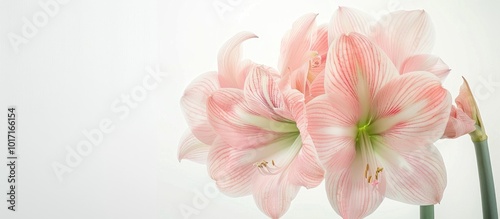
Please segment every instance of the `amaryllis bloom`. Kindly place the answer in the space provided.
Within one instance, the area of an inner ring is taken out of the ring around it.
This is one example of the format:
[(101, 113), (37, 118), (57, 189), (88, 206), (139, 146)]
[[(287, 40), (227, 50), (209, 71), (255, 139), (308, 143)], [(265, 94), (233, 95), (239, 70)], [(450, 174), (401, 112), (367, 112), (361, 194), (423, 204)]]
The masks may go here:
[(449, 92), (442, 87), (440, 79), (431, 73), (422, 71), (410, 72), (400, 75), (398, 70), (389, 57), (367, 37), (357, 33), (351, 33), (342, 35), (333, 41), (328, 52), (325, 74), (325, 94), (319, 96), (307, 103), (308, 129), (316, 147), (319, 158), (326, 172), (325, 176), (327, 195), (334, 210), (345, 218), (359, 218), (367, 216), (375, 210), (385, 197), (407, 203), (419, 205), (429, 205), (438, 203), (441, 199), (446, 183), (446, 171), (441, 155), (432, 143), (442, 136), (448, 119), (451, 107), (451, 98)]
[(286, 212), (301, 186), (309, 188), (319, 185), (323, 178), (323, 170), (320, 165), (311, 139), (307, 131), (307, 124), (303, 94), (293, 89), (283, 91), (279, 89), (279, 76), (275, 70), (262, 66), (255, 66), (251, 71), (246, 80), (243, 90), (231, 88), (221, 89), (213, 93), (208, 100), (207, 107), (208, 118), (214, 130), (218, 135), (210, 149), (207, 163), (210, 175), (215, 180), (220, 191), (227, 195), (234, 196), (242, 196), (252, 194), (258, 207), (267, 215), (272, 218), (279, 218)]
[(241, 61), (240, 56), (240, 44), (248, 39), (257, 37), (256, 35), (247, 32), (243, 32), (236, 35), (226, 42), (219, 52), (218, 57), (218, 72), (208, 72), (201, 75), (197, 78), (187, 87), (181, 100), (181, 104), (189, 129), (181, 140), (179, 147), (178, 160), (187, 159), (201, 163), (205, 163), (209, 147), (213, 142), (217, 135), (213, 130), (208, 121), (206, 109), (207, 98), (215, 91), (222, 88), (231, 88), (242, 89), (249, 70), (256, 64), (248, 60)]
[(472, 138), (479, 141), (483, 141), (487, 138), (484, 129), (484, 125), (478, 108), (469, 86), (467, 82), (464, 77), (464, 81), (460, 89), (459, 94), (455, 100), (457, 107), (452, 110), (456, 110), (456, 117), (451, 117), (448, 123), (444, 137), (452, 138), (460, 136), (466, 134), (471, 133)]
[[(298, 90), (303, 93), (307, 101), (312, 98), (311, 93), (312, 84), (316, 81), (317, 76), (324, 71), (325, 65), (326, 55), (328, 48), (328, 26), (325, 24), (317, 26), (315, 21), (317, 14), (310, 13), (303, 16), (296, 20), (292, 26), (292, 29), (287, 32), (283, 38), (281, 44), (281, 50), (278, 64), (282, 79), (281, 84)], [(316, 82), (323, 83), (323, 80)]]

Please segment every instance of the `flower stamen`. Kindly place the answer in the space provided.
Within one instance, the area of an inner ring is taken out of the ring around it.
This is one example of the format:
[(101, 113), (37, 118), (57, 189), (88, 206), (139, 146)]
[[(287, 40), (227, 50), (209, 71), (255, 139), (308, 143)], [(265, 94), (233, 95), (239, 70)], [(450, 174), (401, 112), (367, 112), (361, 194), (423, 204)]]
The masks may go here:
[(311, 57), (310, 62), (309, 60), (310, 66), (311, 68), (315, 68), (319, 66), (320, 66), (322, 58), (321, 57), (318, 53), (317, 51), (313, 51), (312, 53), (311, 51)]
[(369, 169), (369, 164), (367, 164), (366, 167), (364, 174), (364, 177), (367, 178), (367, 176)]
[(365, 169), (364, 174), (365, 179), (367, 179), (367, 182), (372, 184), (375, 185), (373, 186), (378, 185), (379, 181), (379, 174), (385, 169), (382, 167), (377, 167), (374, 177), (373, 177), (372, 173), (369, 173), (369, 164), (367, 164)]
[[(267, 167), (268, 162), (265, 160), (260, 161), (262, 162), (257, 162), (253, 165), (256, 166), (259, 168), (262, 168)], [(274, 162), (273, 160), (273, 164), (274, 166)]]

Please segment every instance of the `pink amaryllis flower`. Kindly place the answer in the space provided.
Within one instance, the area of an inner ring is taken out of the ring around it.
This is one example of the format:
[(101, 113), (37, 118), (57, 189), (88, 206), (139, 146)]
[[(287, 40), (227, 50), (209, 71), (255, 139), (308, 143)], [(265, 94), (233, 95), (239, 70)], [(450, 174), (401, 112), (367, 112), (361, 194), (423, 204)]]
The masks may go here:
[(242, 89), (249, 70), (256, 64), (248, 60), (241, 60), (240, 55), (240, 46), (245, 40), (258, 37), (250, 32), (242, 32), (237, 34), (226, 42), (224, 46), (220, 49), (218, 56), (218, 72), (208, 72), (201, 75), (192, 82), (186, 89), (181, 99), (181, 104), (189, 129), (181, 140), (179, 147), (178, 156), (178, 160), (187, 159), (201, 163), (205, 163), (209, 148), (217, 136), (208, 121), (206, 105), (208, 97), (214, 92), (222, 88), (231, 88)]
[(441, 86), (440, 79), (431, 73), (422, 71), (410, 72), (400, 75), (398, 70), (389, 57), (367, 37), (357, 33), (351, 33), (342, 35), (333, 41), (328, 52), (325, 74), (325, 94), (317, 97), (307, 104), (308, 130), (315, 144), (318, 155), (326, 171), (325, 175), (327, 195), (334, 210), (345, 218), (359, 218), (367, 216), (375, 210), (385, 197), (410, 204), (427, 205), (438, 203), (441, 199), (446, 183), (446, 171), (441, 155), (432, 143), (442, 137), (451, 108), (451, 98), (449, 92)]
[(307, 131), (307, 124), (303, 94), (293, 88), (283, 91), (279, 89), (279, 75), (272, 69), (258, 65), (252, 69), (246, 80), (243, 90), (231, 88), (222, 89), (213, 93), (208, 100), (207, 109), (209, 121), (218, 136), (209, 151), (208, 162), (209, 173), (222, 193), (232, 196), (242, 196), (252, 194), (260, 210), (272, 218), (280, 218), (286, 211), (302, 185), (307, 188), (315, 187), (322, 181), (324, 172), (320, 165), (311, 139)]
[[(400, 74), (416, 71), (427, 71), (433, 73), (443, 81), (446, 78), (450, 71), (449, 67), (437, 56), (430, 54), (434, 44), (434, 38), (435, 32), (430, 17), (424, 10), (402, 11), (393, 12), (383, 16), (378, 20), (368, 14), (353, 8), (343, 7), (339, 7), (332, 17), (329, 27), (329, 41), (342, 34), (347, 34), (351, 32), (357, 32), (363, 34), (380, 47), (386, 53), (398, 70)], [(452, 106), (446, 130), (442, 138), (457, 138), (474, 130), (473, 124), (468, 118), (462, 110)], [(312, 96), (316, 96), (324, 92), (323, 84), (315, 82)], [(323, 74), (318, 78), (324, 78)]]

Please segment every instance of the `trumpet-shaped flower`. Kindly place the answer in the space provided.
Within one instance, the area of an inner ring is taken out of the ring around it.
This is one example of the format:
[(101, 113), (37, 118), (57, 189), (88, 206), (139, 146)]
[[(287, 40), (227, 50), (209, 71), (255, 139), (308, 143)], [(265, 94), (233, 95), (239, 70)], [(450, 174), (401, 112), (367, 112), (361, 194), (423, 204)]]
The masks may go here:
[(400, 75), (398, 70), (389, 57), (367, 37), (357, 33), (343, 34), (331, 42), (326, 62), (325, 79), (325, 93), (307, 103), (308, 129), (316, 147), (318, 155), (326, 171), (325, 175), (327, 195), (334, 210), (345, 218), (360, 218), (370, 214), (376, 209), (385, 197), (411, 204), (426, 205), (438, 203), (441, 199), (446, 183), (446, 171), (441, 155), (433, 145), (443, 134), (451, 110), (451, 100), (448, 91), (442, 88), (440, 79), (431, 73), (422, 71), (410, 72)]
[(187, 87), (181, 100), (181, 104), (189, 129), (181, 140), (179, 147), (178, 156), (179, 160), (184, 159), (189, 159), (196, 162), (205, 163), (209, 147), (213, 142), (217, 135), (213, 130), (208, 121), (206, 109), (207, 98), (214, 92), (222, 88), (231, 88), (242, 89), (247, 75), (249, 71), (255, 64), (248, 60), (241, 61), (240, 56), (240, 44), (248, 39), (256, 37), (253, 33), (243, 32), (236, 35), (226, 42), (219, 52), (218, 57), (218, 72), (208, 72), (201, 75), (197, 78)]
[(279, 75), (269, 68), (259, 66), (253, 68), (247, 78), (243, 90), (231, 88), (222, 89), (213, 93), (208, 100), (207, 109), (209, 121), (218, 136), (210, 149), (207, 163), (210, 175), (215, 180), (218, 187), (223, 193), (233, 196), (242, 196), (252, 194), (258, 206), (264, 213), (273, 218), (278, 218), (285, 213), (302, 185), (307, 188), (316, 187), (323, 180), (323, 170), (320, 165), (311, 139), (308, 133), (303, 94), (293, 88), (282, 92), (279, 88)]

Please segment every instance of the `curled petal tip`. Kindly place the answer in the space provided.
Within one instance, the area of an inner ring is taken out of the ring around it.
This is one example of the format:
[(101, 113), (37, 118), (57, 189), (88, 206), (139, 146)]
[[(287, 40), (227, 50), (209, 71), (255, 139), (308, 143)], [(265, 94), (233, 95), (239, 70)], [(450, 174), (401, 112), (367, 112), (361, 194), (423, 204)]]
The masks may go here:
[(244, 31), (242, 32), (238, 33), (240, 34), (236, 34), (242, 36), (242, 38), (250, 39), (251, 38), (260, 38), (257, 35), (251, 32)]
[(471, 119), (475, 121), (476, 130), (470, 133), (471, 137), (473, 141), (482, 141), (488, 138), (487, 137), (482, 119), (480, 112), (467, 80), (462, 76), (464, 82), (460, 88), (460, 92), (455, 101), (458, 107), (460, 107)]

